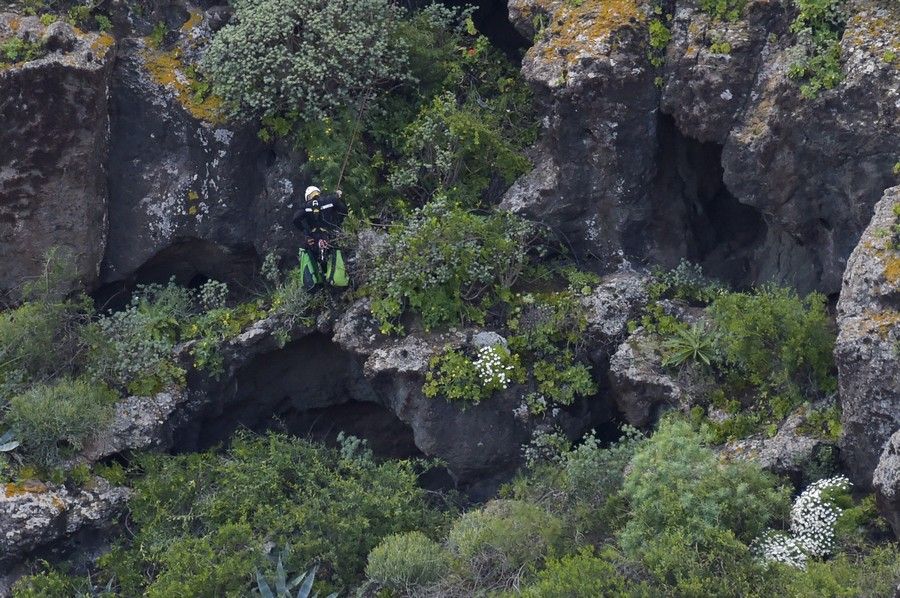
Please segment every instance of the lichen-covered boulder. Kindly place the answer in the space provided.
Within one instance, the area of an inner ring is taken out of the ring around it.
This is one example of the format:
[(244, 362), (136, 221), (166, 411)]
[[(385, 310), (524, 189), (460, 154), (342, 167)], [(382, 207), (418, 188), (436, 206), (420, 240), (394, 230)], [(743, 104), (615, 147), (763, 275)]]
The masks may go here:
[(9, 13), (0, 13), (0, 42), (17, 36), (29, 43), (43, 46), (37, 59), (0, 67), (0, 237), (0, 297), (13, 294), (24, 280), (35, 277), (41, 270), (45, 253), (53, 247), (61, 248), (74, 259), (73, 283), (80, 282), (89, 286), (95, 283), (103, 254), (107, 224), (106, 214), (107, 196), (106, 163), (109, 133), (107, 102), (114, 51), (114, 40), (110, 35), (80, 32), (60, 21), (45, 27), (37, 17), (24, 17)]
[(777, 37), (786, 33), (789, 25), (786, 3), (777, 1), (755, 0), (748, 3), (741, 18), (736, 20), (718, 19), (705, 12), (696, 0), (690, 0), (676, 5), (670, 27), (672, 38), (667, 50), (664, 68), (664, 81), (660, 105), (663, 112), (672, 115), (678, 128), (685, 134), (700, 141), (723, 144), (747, 103), (759, 69), (770, 53), (766, 48), (770, 34)]
[(536, 169), (517, 182), (502, 201), (504, 207), (535, 216), (559, 229), (580, 253), (595, 255), (601, 262), (618, 266), (622, 252), (630, 245), (640, 244), (641, 224), (649, 218), (649, 207), (644, 199), (655, 175), (658, 90), (654, 83), (655, 73), (647, 58), (648, 18), (652, 11), (651, 3), (638, 0), (575, 3), (564, 0), (518, 0), (509, 4), (510, 15), (518, 30), (528, 36), (539, 22), (543, 26), (523, 59), (522, 74), (534, 89), (544, 129), (535, 159)]
[(777, 29), (762, 51), (762, 58), (744, 112), (728, 136), (722, 155), (725, 182), (734, 197), (766, 215), (767, 233), (755, 255), (757, 281), (774, 279), (805, 290), (817, 289), (830, 294), (839, 290), (847, 259), (870, 218), (872, 208), (885, 188), (895, 182), (892, 168), (900, 152), (900, 68), (897, 61), (884, 59), (900, 51), (900, 10), (897, 5), (870, 0), (854, 0), (847, 3), (850, 18), (841, 42), (843, 80), (830, 90), (822, 90), (815, 99), (802, 97), (799, 82), (788, 77), (790, 67), (797, 59), (797, 48), (791, 46), (791, 36), (779, 36)]
[(70, 490), (64, 486), (33, 481), (0, 485), (0, 570), (38, 550), (82, 532), (102, 530), (114, 525), (131, 493), (128, 489), (113, 486), (103, 478), (95, 477), (78, 490)]
[(617, 346), (626, 335), (628, 322), (635, 319), (648, 302), (648, 290), (649, 276), (645, 273), (629, 269), (625, 269), (603, 278), (600, 284), (588, 294), (581, 298), (581, 302), (586, 311), (587, 325), (587, 334), (590, 338), (592, 346), (608, 350)]
[(890, 524), (896, 536), (900, 539), (900, 428), (890, 438), (886, 444), (873, 475), (873, 486), (876, 492), (876, 502), (881, 514)]
[(897, 231), (900, 224), (900, 187), (889, 188), (875, 207), (874, 216), (849, 260), (837, 309), (838, 336), (835, 353), (839, 377), (839, 393), (842, 410), (843, 432), (841, 442), (842, 454), (854, 483), (868, 488), (884, 446), (890, 436), (900, 425), (900, 277), (900, 235)]
[(645, 427), (653, 423), (663, 410), (682, 407), (689, 399), (689, 394), (686, 388), (676, 380), (674, 376), (662, 367), (662, 356), (658, 341), (641, 328), (622, 343), (610, 360), (610, 381), (613, 398), (620, 412), (628, 424), (637, 427)]

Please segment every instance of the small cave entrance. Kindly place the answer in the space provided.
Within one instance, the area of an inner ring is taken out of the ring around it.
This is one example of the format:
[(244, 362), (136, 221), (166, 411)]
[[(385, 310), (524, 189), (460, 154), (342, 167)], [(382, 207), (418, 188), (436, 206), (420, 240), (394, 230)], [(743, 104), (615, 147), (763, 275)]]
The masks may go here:
[(767, 226), (762, 215), (756, 208), (739, 202), (728, 189), (723, 180), (724, 170), (721, 159), (723, 146), (713, 142), (701, 142), (686, 136), (678, 128), (672, 116), (660, 113), (658, 128), (659, 150), (654, 221), (661, 236), (662, 252), (668, 253), (669, 258), (678, 255), (701, 265), (707, 275), (724, 281), (738, 288), (749, 286), (755, 279), (753, 252), (766, 236)]
[(96, 304), (106, 309), (122, 309), (137, 286), (154, 283), (164, 284), (171, 280), (182, 286), (196, 289), (209, 279), (218, 280), (227, 283), (234, 299), (242, 299), (252, 291), (260, 261), (259, 255), (252, 246), (238, 246), (230, 247), (199, 238), (182, 238), (165, 247), (147, 260), (127, 279), (105, 285), (93, 293)]
[[(340, 431), (364, 439), (379, 458), (406, 458), (423, 456), (415, 444), (412, 430), (388, 409), (364, 376), (361, 366), (355, 357), (338, 346), (323, 334), (317, 333), (285, 345), (282, 349), (256, 356), (240, 367), (230, 379), (205, 389), (209, 400), (201, 412), (193, 415), (188, 423), (176, 432), (175, 453), (204, 450), (227, 442), (236, 430), (245, 429), (258, 433), (273, 430), (334, 445)], [(204, 382), (189, 380), (192, 386), (200, 387)]]

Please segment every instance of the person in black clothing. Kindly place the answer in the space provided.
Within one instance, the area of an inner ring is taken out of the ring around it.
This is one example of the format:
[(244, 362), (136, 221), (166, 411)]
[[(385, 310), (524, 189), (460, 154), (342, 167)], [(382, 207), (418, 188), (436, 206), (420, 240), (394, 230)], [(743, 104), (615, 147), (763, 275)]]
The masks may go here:
[(304, 233), (307, 252), (315, 259), (319, 270), (313, 277), (314, 282), (307, 286), (314, 286), (316, 279), (322, 280), (324, 273), (334, 270), (328, 267), (329, 258), (333, 259), (336, 252), (332, 247), (332, 242), (348, 213), (347, 207), (342, 200), (340, 190), (333, 193), (323, 194), (319, 188), (314, 186), (308, 186), (305, 192), (304, 202), (293, 217), (293, 224)]
[(293, 224), (305, 234), (307, 248), (311, 250), (315, 248), (327, 249), (336, 232), (340, 230), (343, 221), (347, 214), (347, 209), (341, 198), (342, 195), (340, 191), (330, 194), (322, 194), (318, 187), (312, 186), (306, 188), (304, 202), (294, 216)]

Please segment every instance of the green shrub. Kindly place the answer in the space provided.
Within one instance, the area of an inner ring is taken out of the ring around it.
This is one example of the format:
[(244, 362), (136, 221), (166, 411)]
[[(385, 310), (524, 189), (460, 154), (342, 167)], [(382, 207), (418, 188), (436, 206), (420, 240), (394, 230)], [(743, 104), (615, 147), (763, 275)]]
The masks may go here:
[(388, 536), (369, 553), (366, 573), (369, 579), (384, 587), (409, 594), (414, 594), (415, 589), (438, 581), (448, 574), (451, 565), (450, 556), (439, 544), (418, 531)]
[(725, 287), (719, 282), (709, 278), (703, 273), (702, 267), (686, 260), (682, 259), (674, 269), (670, 270), (655, 269), (652, 274), (652, 278), (648, 288), (648, 293), (653, 301), (664, 298), (681, 300), (692, 304), (705, 305), (711, 302), (726, 291)]
[(715, 339), (706, 330), (703, 326), (695, 324), (689, 327), (685, 326), (677, 330), (674, 335), (664, 340), (662, 346), (665, 353), (662, 363), (663, 367), (679, 367), (688, 363), (701, 364), (710, 367), (716, 357), (715, 350)]
[(527, 293), (514, 295), (506, 326), (515, 334), (509, 338), (510, 347), (516, 352), (532, 354), (540, 358), (550, 358), (566, 353), (578, 352), (585, 343), (585, 335), (588, 325), (585, 309), (570, 283), (570, 289), (561, 292), (545, 293)]
[(117, 398), (116, 394), (104, 386), (80, 380), (63, 379), (51, 385), (40, 384), (11, 399), (5, 421), (15, 432), (26, 458), (43, 467), (51, 467), (58, 464), (62, 459), (74, 455), (111, 418), (114, 404)]
[(573, 356), (569, 354), (564, 354), (552, 360), (541, 360), (536, 362), (533, 367), (533, 373), (538, 385), (538, 391), (546, 398), (560, 405), (572, 405), (577, 397), (588, 397), (594, 395), (598, 392), (598, 388), (594, 380), (589, 367), (583, 363), (573, 363)]
[(38, 59), (48, 52), (41, 41), (27, 41), (19, 37), (14, 36), (0, 42), (0, 67), (21, 62), (24, 62)]
[(16, 582), (12, 589), (12, 597), (17, 598), (71, 598), (72, 596), (91, 595), (91, 585), (90, 580), (70, 577), (50, 567), (49, 563), (41, 561), (41, 570), (31, 575), (23, 577)]
[(344, 106), (356, 104), (363, 90), (375, 90), (379, 85), (406, 77), (408, 49), (395, 34), (401, 14), (394, 4), (385, 0), (238, 0), (233, 3), (235, 11), (232, 21), (214, 36), (204, 60), (204, 67), (213, 83), (215, 92), (222, 97), (236, 115), (271, 117), (297, 111), (301, 120), (312, 120), (334, 114)]
[[(257, 568), (272, 572), (263, 558), (263, 545), (290, 545), (292, 549), (285, 566), (292, 571), (304, 570), (314, 563), (321, 563), (318, 580), (346, 588), (361, 580), (368, 553), (386, 536), (419, 528), (429, 534), (440, 533), (444, 518), (426, 503), (425, 492), (417, 486), (416, 464), (401, 460), (377, 464), (362, 453), (344, 459), (338, 451), (274, 433), (261, 438), (239, 433), (224, 454), (202, 453), (175, 456), (145, 455), (139, 463), (146, 476), (134, 482), (135, 495), (130, 504), (136, 538), (103, 558), (102, 575), (118, 580), (121, 596), (224, 595), (219, 590), (247, 595)], [(195, 593), (199, 587), (210, 588), (203, 593)]]
[(493, 205), (506, 188), (505, 184), (528, 167), (523, 150), (536, 140), (537, 128), (530, 90), (524, 83), (516, 65), (478, 33), (469, 17), (473, 9), (452, 9), (434, 3), (399, 20), (394, 35), (407, 52), (410, 77), (387, 93), (369, 100), (361, 114), (358, 105), (350, 105), (332, 117), (298, 124), (299, 113), (278, 119), (263, 119), (279, 126), (266, 128), (265, 137), (296, 134), (296, 144), (307, 151), (310, 173), (322, 181), (337, 181), (343, 171), (342, 185), (349, 206), (358, 217), (388, 219), (429, 200), (436, 191), (465, 206)]
[(650, 589), (642, 584), (637, 584), (624, 578), (610, 559), (604, 557), (608, 552), (595, 557), (591, 548), (583, 548), (577, 553), (548, 561), (545, 569), (539, 572), (534, 583), (524, 588), (521, 594), (522, 598), (568, 598), (625, 597), (652, 596)]
[(476, 208), (481, 201), (481, 193), (490, 185), (493, 178), (499, 176), (505, 184), (509, 184), (528, 169), (530, 163), (520, 150), (504, 137), (502, 123), (497, 121), (498, 114), (474, 105), (460, 106), (454, 91), (447, 91), (433, 99), (403, 131), (400, 149), (402, 157), (392, 169), (389, 180), (393, 187), (423, 203), (441, 192), (452, 202)]
[(801, 82), (801, 95), (806, 98), (815, 98), (822, 89), (831, 89), (843, 79), (840, 42), (848, 17), (845, 0), (796, 0), (798, 14), (791, 26), (791, 31), (797, 35), (797, 50), (802, 53), (802, 57), (790, 65), (788, 76)]
[(524, 372), (517, 356), (501, 345), (480, 348), (474, 359), (456, 350), (448, 349), (431, 359), (423, 387), (424, 395), (430, 398), (441, 396), (450, 401), (464, 401), (476, 404), (491, 397), (496, 392), (506, 389), (512, 383), (520, 383), (524, 381)]
[(535, 505), (526, 502), (511, 500), (494, 500), (481, 509), (465, 513), (453, 524), (448, 537), (449, 546), (461, 559), (471, 577), (477, 580), (500, 580), (507, 576), (515, 574), (526, 565), (539, 563), (552, 548), (558, 545), (562, 537), (563, 525), (561, 520)]
[(812, 393), (833, 391), (836, 387), (832, 358), (835, 336), (826, 313), (824, 296), (814, 293), (803, 299), (790, 289), (768, 286), (751, 293), (727, 293), (716, 298), (709, 311), (713, 319), (722, 353), (729, 364), (753, 386), (767, 390), (773, 394), (799, 395), (802, 388)]
[(734, 21), (740, 17), (746, 4), (746, 0), (700, 0), (699, 4), (701, 9), (705, 12), (720, 19)]
[[(641, 560), (659, 582), (677, 588), (677, 592), (690, 595), (722, 595), (724, 582), (735, 588), (752, 587), (752, 580), (761, 574), (759, 567), (754, 566), (746, 543), (758, 536), (770, 520), (783, 518), (788, 509), (787, 489), (777, 488), (774, 476), (764, 472), (756, 464), (744, 462), (722, 463), (713, 451), (702, 445), (700, 435), (686, 422), (669, 418), (664, 420), (655, 434), (637, 450), (623, 483), (623, 494), (630, 506), (629, 518), (619, 537), (625, 555), (633, 559)], [(723, 570), (729, 572), (727, 581), (720, 579)]]
[(112, 386), (135, 394), (150, 395), (173, 383), (183, 382), (185, 373), (173, 360), (173, 350), (180, 337), (180, 328), (191, 317), (192, 299), (189, 291), (171, 282), (167, 286), (153, 285), (138, 288), (126, 309), (104, 315), (84, 330), (84, 337), (90, 347), (87, 362), (87, 369), (91, 376)]
[(506, 211), (480, 215), (448, 206), (444, 201), (434, 201), (425, 207), (415, 211), (405, 223), (393, 225), (384, 249), (376, 257), (365, 289), (371, 298), (371, 310), (385, 332), (403, 330), (396, 321), (408, 308), (419, 314), (426, 330), (440, 325), (463, 323), (468, 321), (483, 322), (486, 307), (494, 303), (501, 294), (506, 294), (521, 274), (527, 259), (526, 252), (534, 234), (533, 226)]

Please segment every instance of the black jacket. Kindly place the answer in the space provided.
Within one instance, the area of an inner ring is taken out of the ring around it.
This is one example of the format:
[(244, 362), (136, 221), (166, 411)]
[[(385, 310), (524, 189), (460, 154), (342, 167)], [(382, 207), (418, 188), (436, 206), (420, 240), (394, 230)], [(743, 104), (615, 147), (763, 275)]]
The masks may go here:
[(293, 224), (309, 237), (320, 238), (330, 238), (340, 228), (347, 213), (347, 207), (336, 194), (329, 193), (320, 195), (309, 201), (305, 201), (293, 217)]

